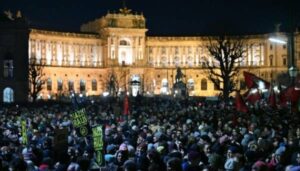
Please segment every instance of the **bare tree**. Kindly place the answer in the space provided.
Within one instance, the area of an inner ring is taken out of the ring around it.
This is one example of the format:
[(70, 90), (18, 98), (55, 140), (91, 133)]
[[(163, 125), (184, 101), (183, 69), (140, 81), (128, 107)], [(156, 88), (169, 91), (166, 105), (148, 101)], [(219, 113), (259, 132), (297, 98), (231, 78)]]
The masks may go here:
[(210, 37), (208, 45), (206, 47), (209, 53), (213, 60), (205, 59), (205, 64), (207, 71), (208, 77), (219, 90), (222, 91), (222, 96), (225, 103), (228, 103), (230, 93), (236, 90), (235, 88), (237, 83), (237, 76), (239, 72), (239, 64), (243, 59), (243, 55), (246, 51), (244, 42), (245, 38), (239, 37), (234, 37), (221, 36), (217, 37)]
[(124, 82), (125, 77), (121, 70), (117, 70), (118, 72), (114, 71), (116, 70), (112, 68), (110, 72), (108, 73), (106, 81), (106, 85), (107, 89), (110, 94), (111, 95), (113, 96), (117, 96), (117, 94), (119, 90), (120, 87), (124, 87), (125, 85), (121, 84)]
[(31, 57), (31, 59), (29, 62), (29, 74), (28, 72), (29, 78), (29, 84), (30, 86), (29, 93), (34, 103), (36, 101), (38, 93), (42, 90), (44, 85), (46, 82), (46, 80), (43, 75), (43, 71), (45, 64), (43, 61), (38, 62), (35, 57)]

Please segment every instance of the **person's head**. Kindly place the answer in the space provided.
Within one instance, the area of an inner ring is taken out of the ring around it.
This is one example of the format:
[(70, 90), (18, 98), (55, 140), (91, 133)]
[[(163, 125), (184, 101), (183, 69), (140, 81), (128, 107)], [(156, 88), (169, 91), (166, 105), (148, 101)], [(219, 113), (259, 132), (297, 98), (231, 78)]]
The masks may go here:
[(128, 151), (118, 151), (116, 155), (117, 164), (118, 163), (119, 163), (123, 164), (128, 158)]
[(181, 160), (177, 158), (173, 157), (175, 158), (170, 158), (167, 162), (167, 171), (182, 171), (181, 162)]
[(152, 162), (156, 162), (160, 160), (160, 154), (154, 149), (150, 149), (152, 150), (149, 150), (147, 154), (147, 158)]
[(203, 148), (203, 153), (204, 151), (205, 155), (209, 156), (211, 153), (211, 148), (210, 144), (205, 144)]
[(124, 171), (136, 171), (137, 169), (136, 164), (131, 160), (127, 160), (124, 164)]

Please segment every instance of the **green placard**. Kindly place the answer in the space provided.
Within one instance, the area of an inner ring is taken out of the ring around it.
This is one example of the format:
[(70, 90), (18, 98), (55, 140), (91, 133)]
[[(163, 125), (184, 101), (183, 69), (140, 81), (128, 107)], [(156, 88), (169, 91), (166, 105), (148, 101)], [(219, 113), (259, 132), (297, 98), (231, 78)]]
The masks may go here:
[(98, 127), (94, 127), (92, 130), (93, 134), (93, 139), (94, 141), (93, 140), (94, 149), (97, 150), (102, 150), (103, 148), (103, 131), (101, 126), (96, 126)]
[(87, 125), (88, 121), (86, 114), (86, 113), (85, 109), (80, 109), (82, 110), (79, 110), (71, 114), (71, 119), (74, 126), (74, 127), (78, 128), (84, 125)]
[(102, 126), (97, 126), (93, 128), (92, 127), (93, 139), (93, 144), (96, 155), (96, 160), (100, 166), (101, 165), (103, 164), (102, 156), (103, 144), (103, 133)]
[(87, 136), (89, 132), (88, 120), (85, 109), (81, 109), (71, 114), (71, 118), (73, 126), (74, 126), (81, 136)]
[(26, 120), (21, 120), (21, 130), (22, 140), (22, 144), (27, 145), (28, 144), (27, 129), (27, 125)]

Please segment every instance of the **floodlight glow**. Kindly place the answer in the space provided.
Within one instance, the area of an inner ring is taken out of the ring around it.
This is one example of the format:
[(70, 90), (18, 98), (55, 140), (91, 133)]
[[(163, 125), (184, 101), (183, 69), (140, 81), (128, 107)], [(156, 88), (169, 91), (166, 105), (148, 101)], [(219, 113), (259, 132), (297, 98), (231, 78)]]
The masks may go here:
[(256, 92), (259, 90), (256, 89), (254, 89), (249, 92), (252, 94), (258, 93)]
[(263, 89), (265, 89), (265, 85), (264, 82), (260, 81), (258, 83), (258, 88), (262, 90)]
[(109, 92), (103, 92), (103, 96), (105, 97), (109, 95)]
[(162, 87), (161, 90), (162, 95), (163, 94), (167, 94), (168, 90), (167, 87)]
[(80, 93), (79, 96), (80, 98), (83, 97), (83, 94)]
[(269, 38), (269, 41), (276, 43), (283, 44), (287, 44), (287, 42), (283, 40), (276, 38)]

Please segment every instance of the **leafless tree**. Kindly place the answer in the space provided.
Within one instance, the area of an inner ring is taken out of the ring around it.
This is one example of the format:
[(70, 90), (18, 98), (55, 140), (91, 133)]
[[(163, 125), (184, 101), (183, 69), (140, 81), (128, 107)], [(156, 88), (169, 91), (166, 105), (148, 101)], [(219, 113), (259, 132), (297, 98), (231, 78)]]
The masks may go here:
[(124, 87), (125, 87), (126, 82), (125, 78), (126, 76), (126, 72), (119, 68), (120, 69), (116, 69), (112, 68), (110, 72), (107, 74), (106, 85), (108, 91), (110, 95), (115, 96), (117, 96), (117, 94), (119, 90), (119, 88)]
[(40, 61), (38, 62), (35, 57), (31, 57), (31, 59), (29, 62), (29, 71), (28, 76), (29, 74), (29, 86), (30, 84), (29, 94), (31, 97), (33, 102), (35, 102), (38, 96), (38, 93), (42, 90), (44, 85), (46, 82), (46, 80), (43, 75), (43, 71), (45, 64), (43, 61)]
[(242, 60), (243, 60), (243, 56), (246, 51), (245, 46), (245, 37), (237, 37), (220, 36), (216, 37), (209, 37), (208, 45), (206, 47), (211, 57), (210, 61), (209, 58), (206, 58), (205, 65), (207, 69), (208, 79), (212, 81), (213, 83), (222, 93), (223, 100), (227, 103), (229, 101), (229, 97), (230, 93), (236, 90), (237, 78), (239, 71), (239, 66)]

